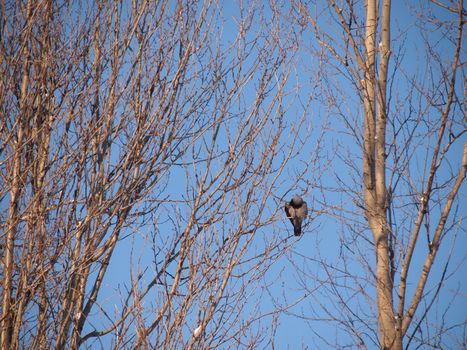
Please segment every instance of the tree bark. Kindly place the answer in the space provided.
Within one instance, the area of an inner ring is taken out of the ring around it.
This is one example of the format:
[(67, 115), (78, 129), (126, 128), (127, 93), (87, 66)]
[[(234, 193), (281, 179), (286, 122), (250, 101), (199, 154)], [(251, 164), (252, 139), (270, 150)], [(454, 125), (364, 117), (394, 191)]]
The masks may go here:
[[(391, 275), (388, 238), (390, 233), (386, 215), (386, 140), (386, 87), (388, 64), (390, 53), (390, 0), (384, 0), (381, 19), (382, 39), (377, 47), (376, 42), (376, 36), (378, 24), (377, 5), (376, 0), (368, 0), (366, 10), (365, 54), (364, 77), (362, 82), (364, 113), (364, 136), (363, 165), (364, 195), (367, 220), (373, 235), (376, 259), (376, 287), (380, 344), (381, 349), (401, 349), (401, 339), (397, 336), (396, 321), (392, 297), (393, 283)], [(376, 57), (379, 52), (380, 57), (378, 74), (376, 76)]]

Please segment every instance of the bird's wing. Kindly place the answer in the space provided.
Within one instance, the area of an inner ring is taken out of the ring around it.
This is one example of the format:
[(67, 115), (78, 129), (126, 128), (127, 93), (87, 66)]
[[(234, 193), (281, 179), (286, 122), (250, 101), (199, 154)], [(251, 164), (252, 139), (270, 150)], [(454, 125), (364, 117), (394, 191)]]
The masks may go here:
[(286, 203), (285, 206), (285, 211), (287, 216), (294, 225), (293, 217), (295, 216), (295, 211), (293, 207), (288, 203)]
[(307, 216), (308, 212), (307, 203), (305, 202), (304, 201), (302, 205), (299, 209), (299, 211), (298, 215), (303, 218), (305, 218)]

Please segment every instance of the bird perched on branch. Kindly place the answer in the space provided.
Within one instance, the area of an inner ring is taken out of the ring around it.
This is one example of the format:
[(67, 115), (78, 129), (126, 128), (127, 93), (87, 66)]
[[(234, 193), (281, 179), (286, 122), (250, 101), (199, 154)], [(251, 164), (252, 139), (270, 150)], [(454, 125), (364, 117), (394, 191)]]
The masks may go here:
[(294, 227), (294, 236), (301, 236), (301, 231), (302, 221), (306, 218), (308, 209), (307, 208), (307, 204), (300, 196), (296, 195), (291, 199), (291, 201), (285, 204), (285, 211), (287, 216), (290, 220)]

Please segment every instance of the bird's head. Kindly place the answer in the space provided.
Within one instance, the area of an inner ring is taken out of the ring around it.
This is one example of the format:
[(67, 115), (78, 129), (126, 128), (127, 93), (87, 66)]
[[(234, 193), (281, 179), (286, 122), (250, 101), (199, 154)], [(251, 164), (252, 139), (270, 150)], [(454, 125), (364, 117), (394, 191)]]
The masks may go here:
[(303, 200), (300, 196), (296, 195), (294, 195), (291, 201), (294, 206), (301, 206), (303, 204)]

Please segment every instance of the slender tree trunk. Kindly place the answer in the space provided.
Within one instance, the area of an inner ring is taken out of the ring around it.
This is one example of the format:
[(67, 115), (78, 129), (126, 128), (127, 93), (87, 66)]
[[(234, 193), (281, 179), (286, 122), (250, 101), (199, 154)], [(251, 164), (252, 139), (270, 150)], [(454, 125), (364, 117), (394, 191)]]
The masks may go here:
[(17, 213), (18, 209), (20, 195), (23, 184), (24, 173), (22, 171), (22, 155), (24, 139), (24, 124), (28, 117), (28, 113), (29, 107), (27, 101), (27, 96), (29, 81), (29, 71), (30, 67), (29, 50), (27, 43), (29, 39), (30, 29), (29, 23), (31, 18), (32, 6), (32, 0), (27, 3), (26, 16), (26, 24), (23, 39), (23, 58), (22, 77), (20, 93), (20, 118), (18, 121), (15, 144), (13, 168), (11, 174), (10, 202), (6, 227), (5, 252), (4, 264), (3, 268), (4, 274), (3, 279), (2, 314), (0, 326), (1, 330), (1, 349), (10, 349), (12, 334), (13, 313), (11, 309), (12, 305), (14, 258), (14, 245), (18, 222), (18, 217)]
[[(366, 208), (366, 214), (374, 239), (376, 259), (376, 284), (380, 345), (381, 349), (402, 349), (401, 337), (397, 336), (396, 321), (392, 296), (393, 284), (391, 274), (388, 239), (390, 233), (386, 215), (386, 151), (385, 147), (386, 119), (386, 87), (388, 63), (390, 54), (390, 0), (384, 0), (381, 19), (382, 39), (377, 47), (376, 42), (376, 37), (378, 22), (378, 6), (376, 0), (368, 0), (366, 10), (365, 56), (364, 77), (362, 83), (364, 103), (364, 170), (364, 193)], [(378, 52), (380, 56), (378, 75), (376, 75), (376, 69), (375, 60)]]

